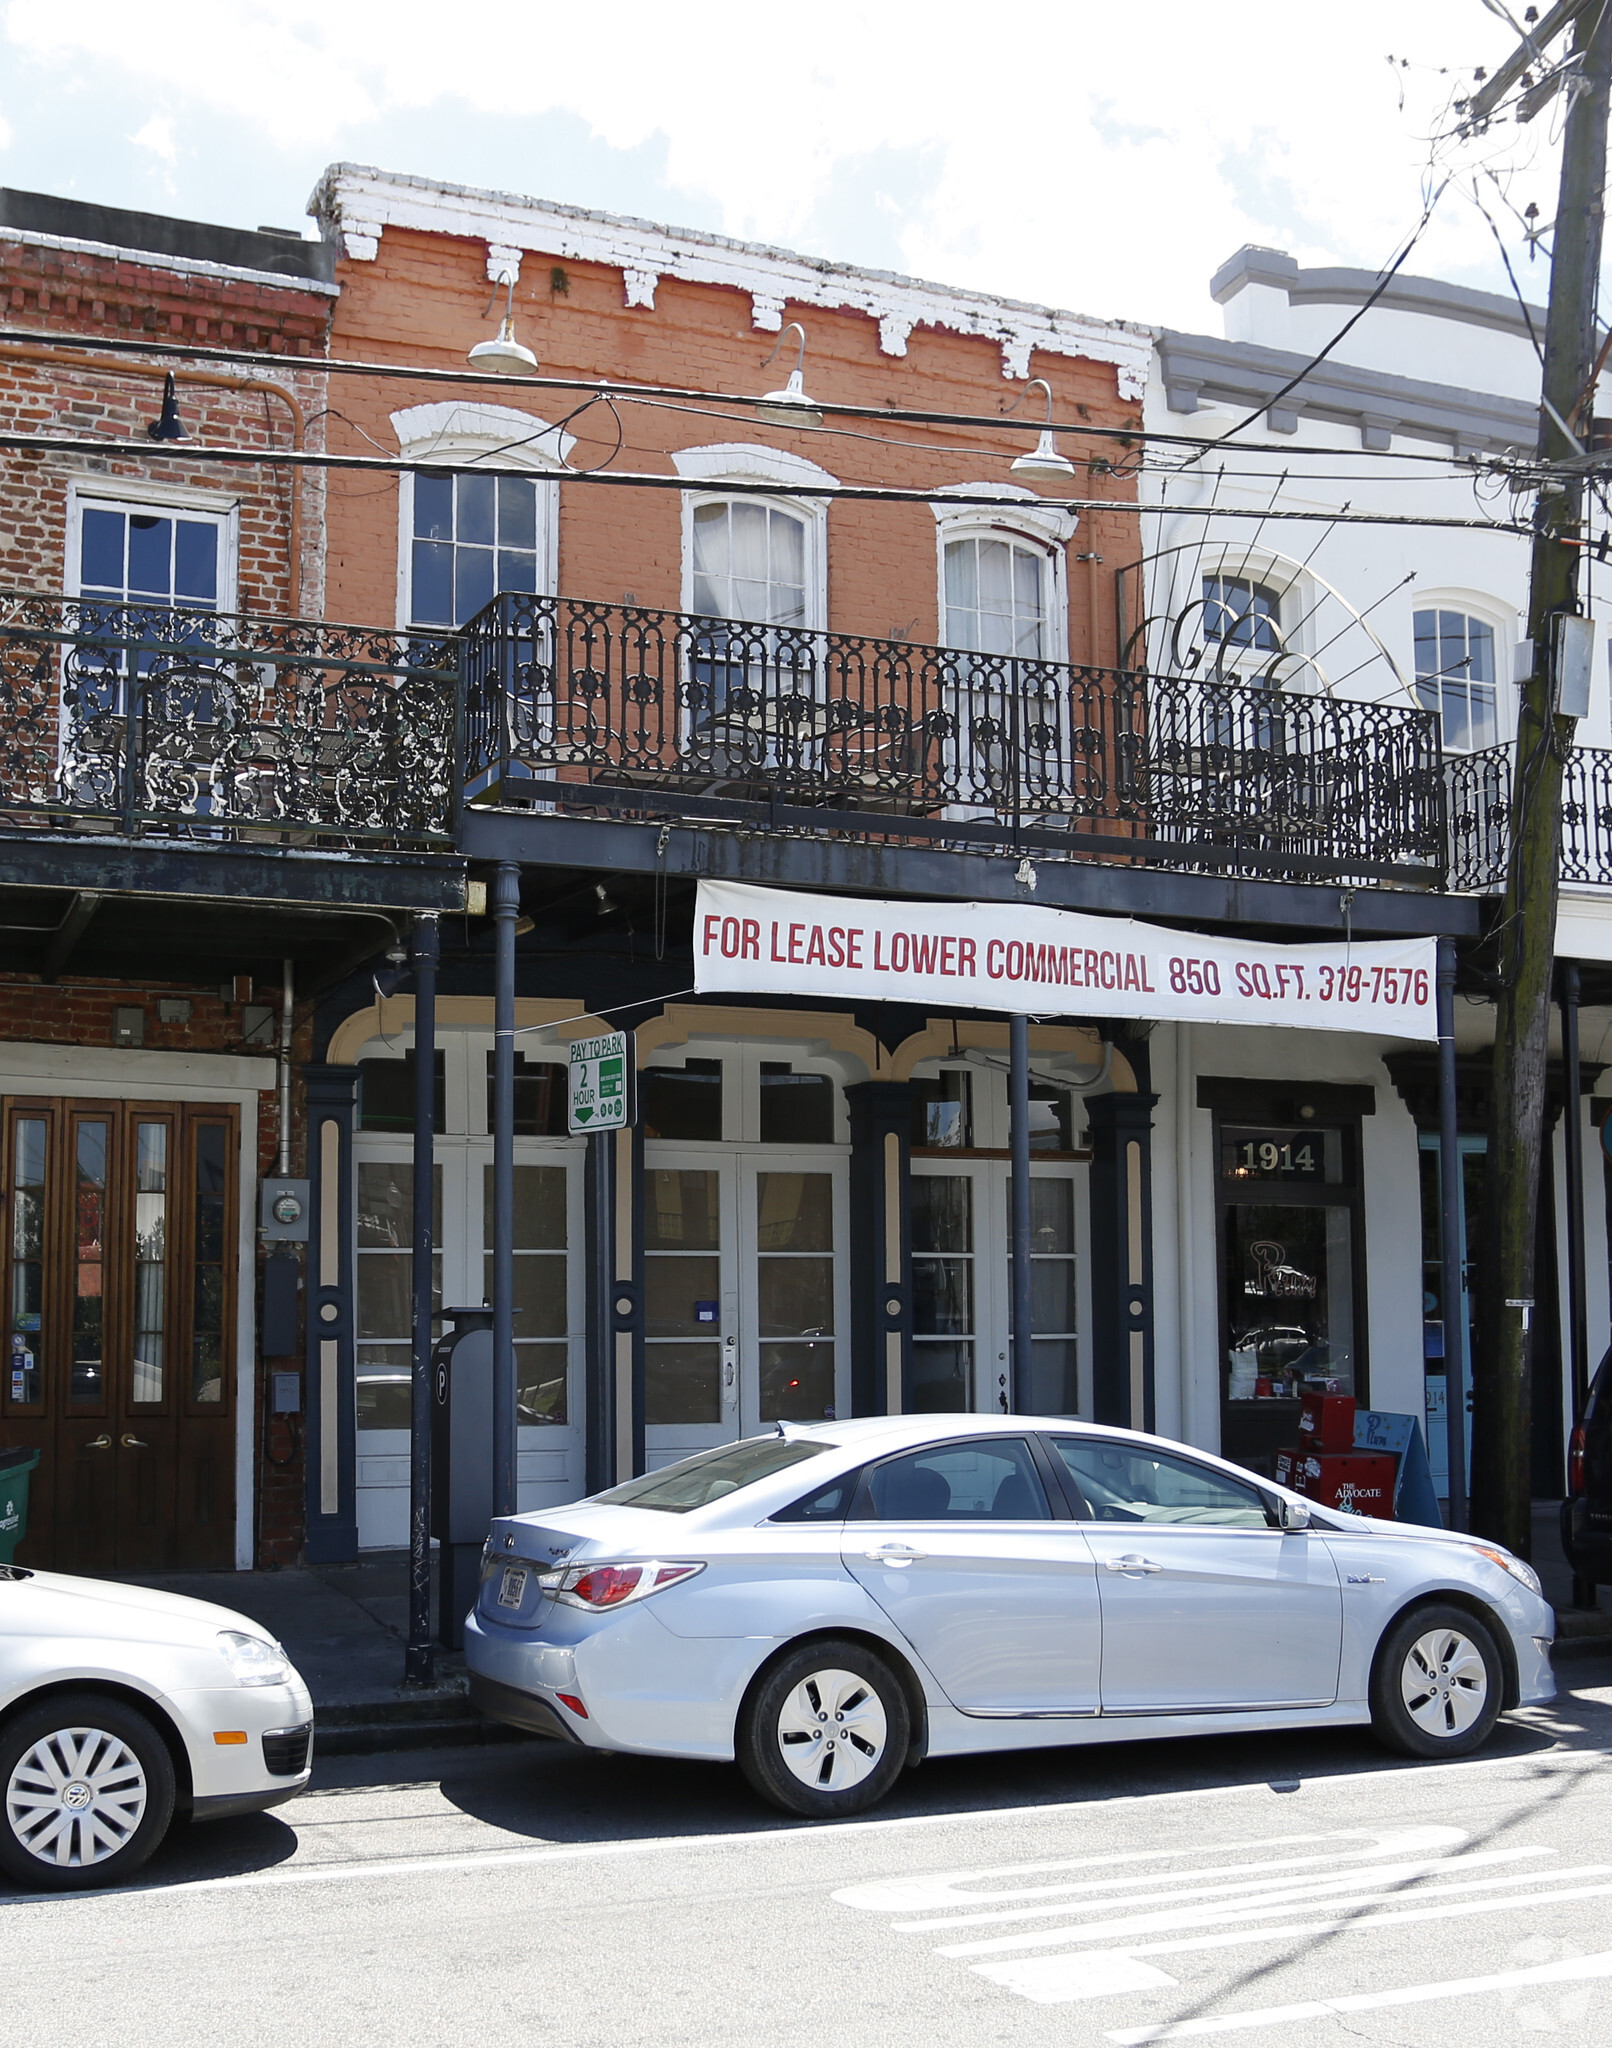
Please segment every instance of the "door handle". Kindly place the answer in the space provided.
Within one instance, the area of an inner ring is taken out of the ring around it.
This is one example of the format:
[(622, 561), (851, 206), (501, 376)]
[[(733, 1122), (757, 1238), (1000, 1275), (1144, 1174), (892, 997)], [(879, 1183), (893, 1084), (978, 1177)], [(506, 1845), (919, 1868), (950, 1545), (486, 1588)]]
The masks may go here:
[(96, 1438), (89, 1441), (82, 1447), (87, 1450), (97, 1450), (112, 1447), (112, 1437), (104, 1433)]
[(927, 1557), (927, 1553), (902, 1543), (888, 1543), (863, 1552), (868, 1561), (904, 1566)]
[(122, 1446), (134, 1448), (145, 1448), (149, 1447), (147, 1443), (131, 1434), (125, 1432), (120, 1439)]
[(1137, 1554), (1128, 1554), (1104, 1559), (1105, 1568), (1112, 1572), (1142, 1575), (1157, 1573), (1163, 1568), (1160, 1564)]

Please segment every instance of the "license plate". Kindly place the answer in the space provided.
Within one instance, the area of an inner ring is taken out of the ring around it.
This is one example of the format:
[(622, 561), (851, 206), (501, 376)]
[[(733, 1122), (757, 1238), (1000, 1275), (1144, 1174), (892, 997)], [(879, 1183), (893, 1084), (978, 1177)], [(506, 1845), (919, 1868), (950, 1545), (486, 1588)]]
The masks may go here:
[(496, 1603), (504, 1608), (519, 1609), (523, 1599), (528, 1575), (526, 1569), (521, 1567), (506, 1567), (503, 1573)]

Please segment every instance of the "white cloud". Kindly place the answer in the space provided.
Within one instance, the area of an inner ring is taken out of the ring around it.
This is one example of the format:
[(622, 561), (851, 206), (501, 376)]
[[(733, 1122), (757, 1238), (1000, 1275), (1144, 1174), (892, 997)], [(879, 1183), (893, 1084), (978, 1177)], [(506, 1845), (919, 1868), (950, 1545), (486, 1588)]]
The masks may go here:
[[(386, 167), (451, 177), (457, 137), (476, 116), (574, 115), (619, 150), (663, 140), (669, 184), (708, 195), (727, 232), (771, 241), (812, 243), (816, 210), (842, 173), (875, 150), (923, 166), (918, 190), (902, 188), (899, 216), (867, 192), (868, 239), (918, 273), (1101, 314), (1197, 325), (1210, 318), (1207, 277), (1244, 240), (1277, 243), (1304, 260), (1377, 265), (1418, 217), (1428, 135), (1459, 79), (1509, 48), (1509, 30), (1470, 0), (1359, 0), (1342, 15), (1275, 0), (1227, 0), (1211, 13), (1197, 0), (1030, 0), (1005, 18), (930, 0), (817, 0), (814, 6), (759, 11), (749, 0), (617, 0), (603, 39), (594, 10), (559, 4), (446, 17), (435, 0), (152, 0), (136, 11), (115, 0), (13, 0), (4, 17), (9, 42), (70, 78), (75, 66), (110, 60), (132, 81), (160, 81), (165, 105), (224, 112), (265, 145), (329, 158), (361, 150), (366, 123), (421, 114), (412, 160)], [(1452, 186), (1411, 268), (1494, 283), (1490, 232), (1462, 190)], [(1550, 154), (1544, 121), (1495, 138), (1503, 162)], [(855, 260), (843, 191), (827, 214), (840, 245), (814, 252)], [(1551, 213), (1553, 175), (1544, 161), (1517, 191)], [(173, 149), (172, 125), (153, 120), (137, 139), (162, 155)], [(1388, 52), (1415, 60), (1410, 70), (1390, 71)]]
[(138, 146), (147, 149), (171, 166), (178, 161), (172, 119), (153, 115), (142, 128), (128, 139)]

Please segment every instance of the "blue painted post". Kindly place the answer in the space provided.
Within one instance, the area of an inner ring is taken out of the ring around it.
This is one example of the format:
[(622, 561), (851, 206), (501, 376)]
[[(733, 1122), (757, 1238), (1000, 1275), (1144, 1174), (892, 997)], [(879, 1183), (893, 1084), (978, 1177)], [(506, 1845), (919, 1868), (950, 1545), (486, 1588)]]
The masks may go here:
[(425, 913), (417, 916), (411, 938), (415, 987), (415, 1087), (413, 1143), (410, 1458), (410, 1551), (408, 1632), (405, 1661), (405, 1681), (429, 1684), (435, 1672), (430, 1622), (431, 1357), (432, 1345), (434, 1222), (435, 1001), (440, 946), (437, 914)]
[(496, 871), (493, 900), (496, 938), (493, 1130), (493, 1514), (504, 1516), (516, 1512), (516, 1465), (513, 1236), (514, 1232), (514, 1032), (516, 924), (520, 905), (519, 868), (514, 862), (501, 862)]

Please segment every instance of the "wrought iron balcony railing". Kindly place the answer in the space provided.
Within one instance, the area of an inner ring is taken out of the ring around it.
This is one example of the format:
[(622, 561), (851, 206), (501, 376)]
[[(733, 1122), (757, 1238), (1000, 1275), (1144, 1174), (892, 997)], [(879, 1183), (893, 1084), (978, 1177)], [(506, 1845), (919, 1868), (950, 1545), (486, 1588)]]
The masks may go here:
[(464, 771), (469, 798), (663, 816), (695, 815), (788, 830), (1059, 850), (1109, 861), (1443, 886), (1446, 861), (1445, 781), (1433, 714), (1228, 682), (1188, 680), (576, 600), (503, 594), (466, 626)]
[[(1509, 851), (1514, 769), (1513, 748), (1506, 744), (1448, 760), (1451, 843), (1451, 884), (1457, 889), (1491, 891), (1503, 888)], [(1612, 885), (1612, 750), (1574, 746), (1564, 764), (1561, 803), (1561, 881), (1581, 885)]]
[(0, 593), (0, 818), (17, 823), (83, 820), (117, 831), (409, 846), (447, 842), (456, 794), (455, 737), (460, 648), (453, 636), (433, 641), (363, 628), (22, 593)]

